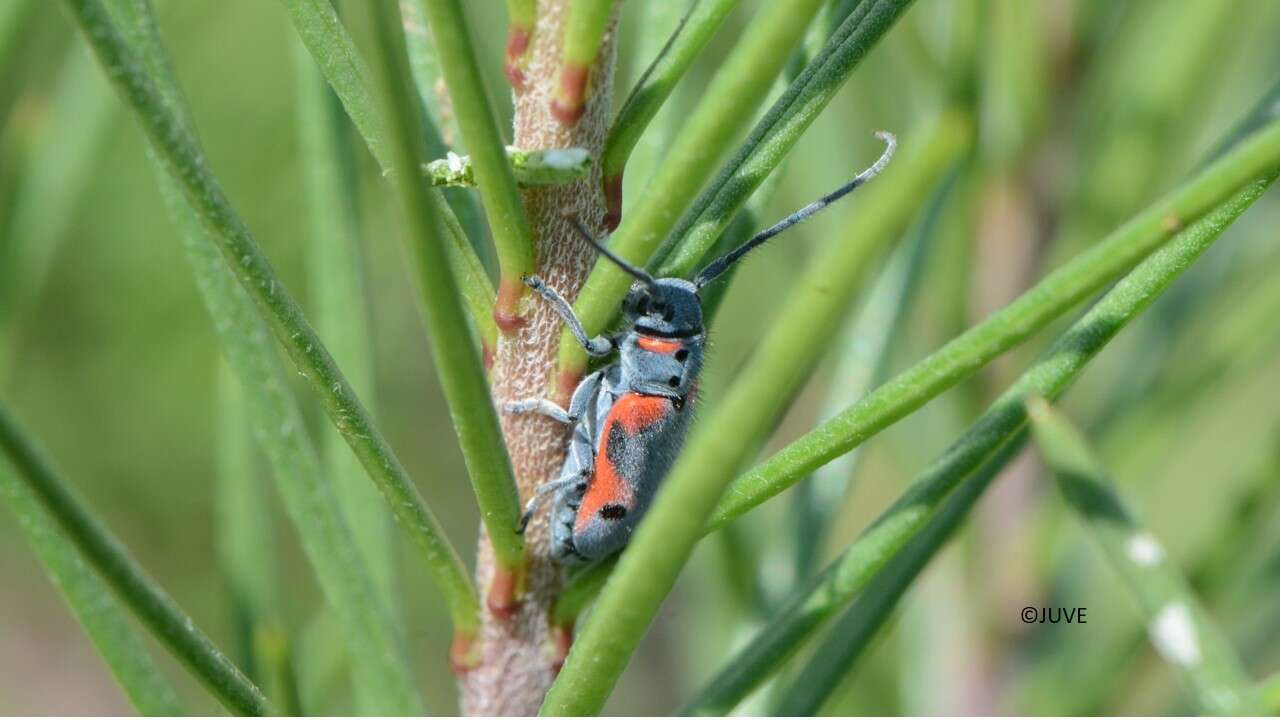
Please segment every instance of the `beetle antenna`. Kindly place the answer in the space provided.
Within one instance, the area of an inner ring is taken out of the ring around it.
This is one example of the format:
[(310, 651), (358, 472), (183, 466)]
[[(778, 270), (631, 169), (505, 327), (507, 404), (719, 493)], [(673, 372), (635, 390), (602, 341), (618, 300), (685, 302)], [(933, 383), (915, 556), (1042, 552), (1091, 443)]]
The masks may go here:
[(656, 288), (656, 280), (647, 272), (629, 263), (614, 253), (601, 243), (595, 239), (576, 216), (568, 216), (567, 218), (582, 238), (596, 249), (602, 255), (607, 258), (620, 268), (637, 279), (651, 289)]
[(695, 278), (695, 285), (700, 288), (714, 280), (749, 252), (793, 226), (806, 220), (875, 177), (887, 166), (895, 151), (897, 143), (895, 136), (889, 132), (877, 131), (874, 135), (884, 142), (886, 146), (882, 154), (876, 162), (853, 178), (849, 182), (788, 216), (774, 225), (762, 231), (735, 249), (708, 264)]

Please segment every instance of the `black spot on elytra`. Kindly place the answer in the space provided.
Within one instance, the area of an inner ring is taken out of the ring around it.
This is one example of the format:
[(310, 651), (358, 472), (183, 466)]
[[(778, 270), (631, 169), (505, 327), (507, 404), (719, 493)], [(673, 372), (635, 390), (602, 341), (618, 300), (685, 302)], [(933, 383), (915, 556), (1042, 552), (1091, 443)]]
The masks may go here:
[(667, 384), (671, 387), (678, 387), (681, 379), (677, 376), (672, 376), (668, 379)]
[(625, 517), (627, 513), (627, 509), (623, 506), (618, 504), (607, 504), (600, 509), (599, 514), (601, 518), (608, 520), (619, 520)]
[(679, 362), (684, 362), (688, 358), (689, 352), (687, 349), (680, 349), (674, 355), (675, 359)]

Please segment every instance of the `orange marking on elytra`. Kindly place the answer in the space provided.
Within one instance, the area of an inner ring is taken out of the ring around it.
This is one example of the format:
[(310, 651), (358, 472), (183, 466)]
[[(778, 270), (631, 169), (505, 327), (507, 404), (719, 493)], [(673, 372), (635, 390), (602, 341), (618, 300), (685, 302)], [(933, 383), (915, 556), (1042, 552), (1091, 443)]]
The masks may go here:
[(665, 340), (643, 335), (637, 336), (637, 345), (642, 349), (652, 352), (664, 354), (671, 354), (683, 347), (682, 343), (675, 341)]
[(621, 396), (613, 406), (603, 425), (592, 479), (581, 502), (575, 522), (575, 532), (584, 532), (588, 523), (605, 505), (618, 504), (630, 509), (635, 501), (631, 487), (608, 459), (608, 445), (612, 428), (617, 423), (628, 436), (634, 436), (645, 428), (661, 420), (671, 409), (671, 401), (663, 397), (629, 393)]

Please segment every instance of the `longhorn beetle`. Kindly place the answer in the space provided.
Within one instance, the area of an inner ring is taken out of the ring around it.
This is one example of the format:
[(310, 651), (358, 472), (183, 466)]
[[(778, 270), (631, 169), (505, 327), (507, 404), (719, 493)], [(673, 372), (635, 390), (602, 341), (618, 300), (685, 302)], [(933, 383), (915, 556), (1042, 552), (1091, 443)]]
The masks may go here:
[(589, 375), (575, 388), (567, 411), (544, 397), (507, 403), (507, 413), (538, 413), (571, 427), (569, 449), (560, 477), (542, 484), (528, 502), (519, 530), (522, 534), (537, 508), (553, 496), (551, 516), (552, 554), (560, 563), (579, 564), (603, 558), (623, 548), (679, 452), (691, 418), (691, 407), (703, 362), (706, 334), (698, 292), (751, 250), (821, 210), (879, 174), (893, 155), (897, 140), (888, 132), (875, 133), (887, 145), (880, 158), (848, 183), (780, 221), (704, 267), (692, 281), (679, 278), (655, 278), (600, 245), (574, 217), (574, 227), (599, 253), (636, 279), (622, 305), (627, 327), (619, 335), (589, 337), (567, 301), (537, 276), (525, 276), (524, 282), (554, 308), (572, 334), (592, 357), (601, 358), (618, 350), (618, 359)]

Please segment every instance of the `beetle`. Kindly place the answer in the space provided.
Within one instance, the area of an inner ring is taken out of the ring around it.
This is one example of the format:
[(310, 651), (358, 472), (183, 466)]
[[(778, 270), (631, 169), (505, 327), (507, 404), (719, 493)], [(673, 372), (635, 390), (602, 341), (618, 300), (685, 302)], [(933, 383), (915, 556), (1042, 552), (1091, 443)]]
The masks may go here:
[(569, 446), (560, 476), (539, 486), (528, 502), (518, 532), (523, 533), (534, 513), (547, 499), (553, 499), (550, 520), (553, 558), (564, 564), (580, 564), (607, 557), (625, 546), (680, 450), (689, 425), (706, 346), (706, 332), (699, 292), (754, 248), (813, 215), (879, 174), (892, 158), (897, 140), (887, 132), (875, 133), (886, 144), (880, 159), (846, 184), (792, 214), (705, 266), (692, 281), (680, 278), (656, 278), (612, 253), (573, 218), (574, 227), (600, 254), (636, 279), (623, 303), (624, 329), (619, 334), (589, 337), (567, 300), (536, 276), (524, 276), (525, 284), (553, 307), (573, 336), (592, 358), (603, 358), (617, 351), (617, 359), (585, 377), (574, 389), (567, 410), (547, 398), (531, 398), (506, 404), (507, 413), (543, 415), (570, 427)]

